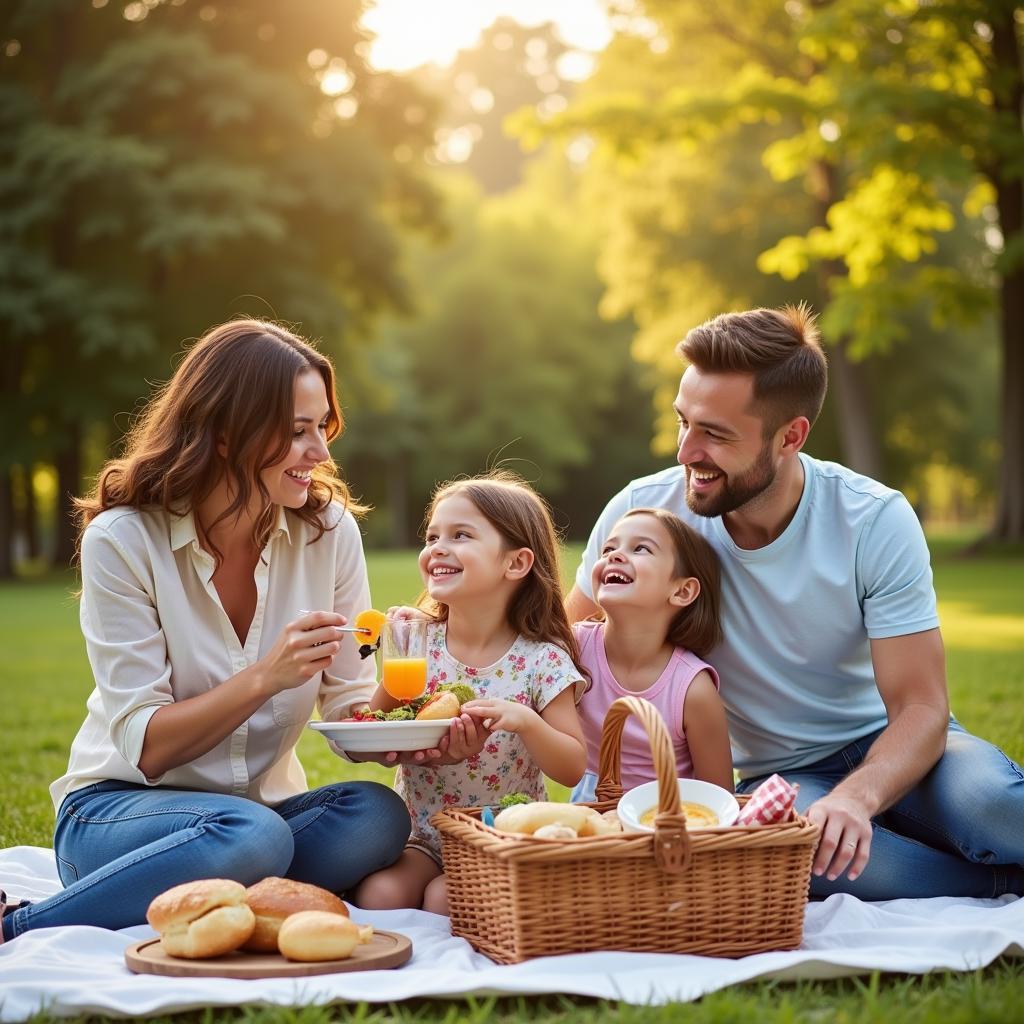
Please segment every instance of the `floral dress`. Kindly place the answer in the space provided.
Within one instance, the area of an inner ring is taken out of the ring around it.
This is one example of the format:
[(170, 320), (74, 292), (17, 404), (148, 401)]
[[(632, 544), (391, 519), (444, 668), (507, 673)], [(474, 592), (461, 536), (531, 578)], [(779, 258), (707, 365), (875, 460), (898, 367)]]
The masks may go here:
[[(518, 734), (498, 730), (490, 735), (482, 751), (455, 765), (429, 766), (401, 765), (394, 786), (406, 803), (413, 823), (409, 845), (430, 855), (440, 864), (440, 836), (428, 820), (434, 813), (448, 807), (493, 805), (509, 792), (523, 792), (535, 799), (546, 799), (542, 775)], [(539, 712), (568, 686), (580, 691), (584, 685), (580, 673), (566, 652), (554, 644), (529, 640), (520, 636), (497, 662), (484, 668), (474, 668), (457, 661), (446, 649), (446, 624), (434, 622), (428, 626), (428, 692), (434, 692), (440, 684), (465, 683), (472, 687), (479, 698), (514, 700)]]

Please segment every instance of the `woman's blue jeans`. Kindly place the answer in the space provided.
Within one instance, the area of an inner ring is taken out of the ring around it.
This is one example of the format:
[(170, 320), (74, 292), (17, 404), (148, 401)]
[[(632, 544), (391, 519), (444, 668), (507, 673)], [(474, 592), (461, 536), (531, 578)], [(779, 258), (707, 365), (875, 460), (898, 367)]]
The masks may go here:
[(399, 858), (411, 830), (406, 805), (391, 789), (373, 782), (342, 782), (297, 795), (272, 808), (241, 797), (198, 791), (175, 790), (107, 781), (74, 791), (65, 798), (58, 813), (54, 843), (63, 891), (42, 901), (20, 908), (3, 918), (5, 940), (34, 928), (70, 925), (90, 925), (116, 929), (144, 923), (147, 906), (156, 895), (175, 885), (202, 878), (229, 878), (248, 885), (268, 876), (281, 876), (312, 883), (334, 892), (345, 892), (371, 873), (392, 864)]
[[(1024, 896), (1024, 771), (998, 748), (966, 732), (958, 723), (951, 721), (944, 756), (917, 786), (874, 820), (869, 862), (861, 875), (852, 882), (844, 875), (831, 882), (824, 876), (811, 876), (811, 896), (822, 897), (841, 892), (866, 900), (943, 896), (993, 897), (1010, 893)], [(815, 764), (782, 773), (789, 782), (800, 785), (796, 807), (803, 812), (861, 764), (881, 730), (852, 743)], [(764, 778), (745, 779), (736, 789), (749, 794)]]

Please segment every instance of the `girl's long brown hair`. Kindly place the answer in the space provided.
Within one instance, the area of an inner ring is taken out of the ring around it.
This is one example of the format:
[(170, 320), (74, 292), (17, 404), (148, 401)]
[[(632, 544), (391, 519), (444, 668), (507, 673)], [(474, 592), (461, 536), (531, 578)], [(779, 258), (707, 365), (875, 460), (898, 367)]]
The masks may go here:
[[(425, 518), (425, 526), (442, 500), (456, 495), (466, 497), (503, 537), (509, 549), (528, 548), (534, 553), (534, 565), (515, 591), (507, 612), (509, 625), (527, 639), (556, 644), (567, 653), (578, 668), (580, 660), (578, 647), (565, 610), (558, 565), (558, 541), (548, 506), (542, 497), (521, 477), (506, 470), (494, 470), (485, 475), (442, 483), (435, 491)], [(419, 605), (440, 621), (447, 621), (448, 607), (424, 595)]]
[[(191, 347), (170, 380), (158, 389), (128, 429), (123, 456), (105, 463), (90, 494), (75, 501), (80, 534), (101, 511), (118, 506), (157, 506), (172, 512), (182, 512), (200, 504), (227, 474), (233, 490), (233, 501), (215, 522), (226, 520), (259, 502), (251, 536), (257, 550), (263, 550), (276, 521), (276, 512), (259, 474), (286, 456), (294, 428), (294, 383), (300, 374), (314, 370), (323, 378), (329, 407), (326, 435), (329, 442), (341, 434), (344, 424), (336, 394), (332, 364), (309, 343), (277, 324), (254, 319), (237, 319), (212, 328)], [(366, 509), (353, 501), (332, 460), (315, 467), (304, 507), (291, 511), (317, 530), (315, 541), (327, 530), (322, 512), (335, 499), (357, 515)], [(225, 455), (218, 453), (218, 442), (224, 443)], [(207, 534), (215, 523), (204, 524)]]
[(695, 577), (700, 585), (699, 594), (691, 604), (679, 610), (670, 623), (666, 639), (674, 646), (690, 650), (704, 658), (721, 639), (722, 633), (720, 614), (721, 596), (720, 565), (714, 549), (700, 534), (673, 513), (663, 508), (650, 508), (636, 507), (627, 512), (622, 518), (643, 515), (648, 515), (658, 519), (665, 528), (672, 542), (675, 558), (675, 575), (680, 578)]

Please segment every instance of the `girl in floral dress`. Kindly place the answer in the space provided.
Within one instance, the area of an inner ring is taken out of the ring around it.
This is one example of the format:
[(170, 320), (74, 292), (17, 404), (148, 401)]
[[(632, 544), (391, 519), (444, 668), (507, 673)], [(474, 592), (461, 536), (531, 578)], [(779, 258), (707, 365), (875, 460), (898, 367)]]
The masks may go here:
[[(428, 819), (447, 806), (493, 805), (510, 792), (522, 792), (534, 799), (545, 799), (543, 774), (568, 787), (576, 784), (585, 770), (586, 754), (575, 703), (585, 684), (575, 664), (579, 652), (565, 613), (559, 580), (555, 532), (545, 503), (528, 484), (511, 474), (498, 472), (442, 485), (432, 500), (419, 566), (426, 588), (423, 604), (432, 620), (428, 626), (428, 693), (443, 684), (467, 683), (478, 698), (465, 704), (436, 752), (420, 752), (400, 765), (395, 787), (406, 802), (412, 819), (412, 836), (399, 862), (364, 879), (352, 897), (359, 906), (376, 909), (414, 907), (447, 914), (439, 835)], [(370, 706), (389, 709), (397, 704), (379, 687)]]

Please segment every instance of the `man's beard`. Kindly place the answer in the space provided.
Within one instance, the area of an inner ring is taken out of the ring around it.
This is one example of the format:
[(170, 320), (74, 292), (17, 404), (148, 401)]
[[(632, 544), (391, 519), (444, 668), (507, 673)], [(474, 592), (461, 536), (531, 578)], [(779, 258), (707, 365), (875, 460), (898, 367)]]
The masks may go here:
[[(690, 510), (696, 514), (709, 518), (725, 515), (743, 506), (764, 492), (775, 481), (776, 473), (772, 460), (770, 443), (765, 443), (752, 466), (742, 473), (732, 477), (723, 474), (716, 493), (704, 495), (694, 493), (688, 483), (686, 491), (686, 501)], [(721, 471), (718, 466), (687, 465), (687, 470), (700, 469)]]

